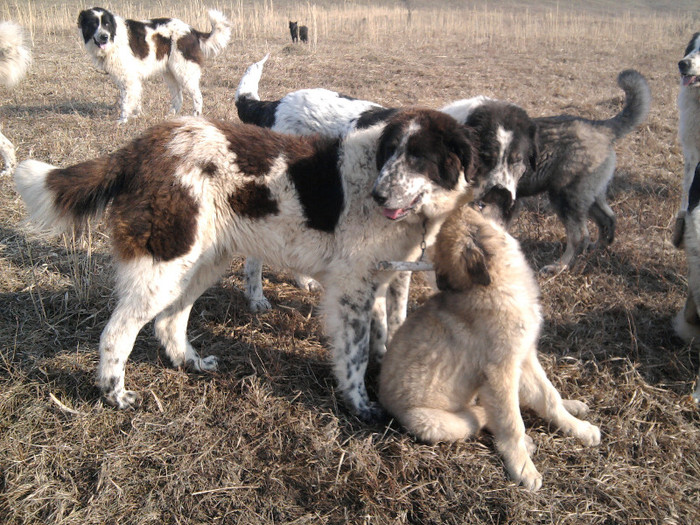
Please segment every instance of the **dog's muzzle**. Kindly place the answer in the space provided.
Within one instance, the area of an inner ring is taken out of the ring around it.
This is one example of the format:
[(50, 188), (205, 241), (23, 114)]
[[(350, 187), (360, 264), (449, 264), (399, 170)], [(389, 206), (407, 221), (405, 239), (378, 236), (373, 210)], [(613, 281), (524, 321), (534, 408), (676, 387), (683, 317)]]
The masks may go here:
[(99, 33), (94, 36), (93, 39), (94, 42), (98, 47), (103, 48), (106, 46), (109, 41), (109, 35), (105, 33)]
[(688, 86), (700, 83), (700, 80), (697, 74), (691, 73), (692, 69), (692, 61), (687, 58), (679, 61), (678, 66), (681, 76), (682, 86)]

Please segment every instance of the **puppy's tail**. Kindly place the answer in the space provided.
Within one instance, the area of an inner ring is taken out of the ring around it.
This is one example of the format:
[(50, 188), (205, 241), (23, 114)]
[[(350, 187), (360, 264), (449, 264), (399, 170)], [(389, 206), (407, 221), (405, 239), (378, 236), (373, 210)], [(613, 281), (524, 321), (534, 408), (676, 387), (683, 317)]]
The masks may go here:
[(211, 32), (207, 34), (200, 34), (200, 46), (205, 58), (210, 58), (215, 56), (222, 52), (227, 45), (230, 39), (232, 30), (231, 24), (225, 16), (218, 10), (213, 9), (208, 11), (208, 14), (212, 28)]
[(31, 63), (31, 52), (27, 46), (25, 40), (25, 33), (22, 27), (11, 21), (0, 22), (0, 83), (6, 87), (10, 88), (15, 86), (25, 75), (28, 70)]
[(90, 218), (98, 218), (107, 206), (124, 188), (124, 172), (119, 154), (112, 154), (81, 163), (67, 168), (59, 168), (43, 162), (31, 159), (21, 162), (17, 167), (14, 174), (15, 185), (27, 208), (30, 221), (39, 231), (53, 233), (69, 232), (72, 228), (81, 228)]
[(621, 72), (618, 76), (617, 83), (624, 90), (626, 97), (625, 104), (622, 110), (619, 114), (605, 122), (614, 132), (617, 140), (630, 132), (644, 121), (648, 115), (651, 102), (651, 94), (650, 89), (646, 80), (640, 73), (635, 70), (629, 69)]

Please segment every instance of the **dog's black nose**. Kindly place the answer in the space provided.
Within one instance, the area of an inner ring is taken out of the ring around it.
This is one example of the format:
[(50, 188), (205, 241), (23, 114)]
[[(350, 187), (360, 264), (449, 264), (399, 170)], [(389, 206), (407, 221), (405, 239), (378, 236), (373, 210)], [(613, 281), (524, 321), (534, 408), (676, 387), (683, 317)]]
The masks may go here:
[(102, 44), (107, 42), (108, 40), (108, 36), (105, 34), (99, 34), (97, 38), (98, 42)]
[(690, 68), (691, 64), (689, 59), (685, 59), (680, 61), (679, 61), (678, 65), (680, 73), (683, 74), (687, 74)]
[(372, 197), (375, 201), (376, 203), (380, 205), (384, 205), (387, 201), (387, 196), (383, 195), (375, 189), (373, 189), (371, 193)]

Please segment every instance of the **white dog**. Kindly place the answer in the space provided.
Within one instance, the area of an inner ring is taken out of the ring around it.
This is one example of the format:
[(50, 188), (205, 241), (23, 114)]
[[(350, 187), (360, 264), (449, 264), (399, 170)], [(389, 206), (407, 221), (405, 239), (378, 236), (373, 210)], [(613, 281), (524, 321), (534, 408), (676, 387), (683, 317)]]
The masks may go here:
[(532, 490), (540, 488), (543, 479), (532, 462), (528, 448), (532, 448), (532, 440), (526, 436), (519, 405), (530, 407), (544, 418), (589, 446), (600, 443), (600, 432), (597, 427), (573, 417), (587, 412), (587, 406), (579, 401), (563, 400), (548, 379), (537, 358), (537, 346), (542, 320), (537, 281), (516, 240), (497, 224), (469, 205), (457, 210), (444, 222), (435, 242), (433, 259), (440, 292), (411, 314), (390, 341), (380, 374), (379, 398), (384, 407), (411, 433), (423, 441), (431, 443), (469, 438), (485, 426), (492, 432), (511, 478)]
[[(14, 87), (25, 75), (31, 63), (31, 53), (25, 41), (25, 36), (23, 28), (11, 21), (0, 22), (0, 83), (8, 88)], [(3, 158), (4, 168), (0, 172), (0, 176), (5, 176), (12, 172), (16, 164), (15, 147), (0, 131), (0, 154)]]
[(142, 80), (157, 74), (162, 75), (171, 93), (171, 111), (178, 114), (182, 106), (183, 90), (193, 99), (194, 115), (201, 115), (203, 102), (199, 84), (204, 59), (217, 55), (224, 49), (230, 39), (231, 25), (220, 11), (212, 10), (208, 12), (212, 28), (210, 33), (199, 32), (178, 19), (162, 18), (140, 21), (124, 19), (102, 8), (96, 7), (79, 12), (78, 27), (86, 49), (96, 66), (107, 72), (117, 84), (120, 91), (121, 114), (118, 122), (124, 122), (141, 111)]
[(98, 381), (107, 402), (122, 408), (138, 405), (139, 395), (124, 388), (124, 368), (137, 334), (144, 324), (155, 318), (155, 331), (175, 367), (183, 364), (200, 371), (217, 367), (215, 355), (201, 358), (187, 339), (186, 326), (192, 304), (228, 267), (234, 255), (252, 255), (271, 265), (296, 270), (319, 279), (325, 290), (322, 304), (326, 331), (331, 343), (335, 377), (352, 411), (366, 421), (381, 416), (381, 408), (368, 400), (364, 377), (369, 354), (370, 320), (375, 294), (380, 295), (393, 274), (374, 271), (381, 260), (413, 260), (421, 254), (421, 243), (431, 244), (445, 216), (461, 202), (472, 199), (472, 188), (483, 186), (473, 131), (442, 113), (426, 110), (405, 110), (383, 124), (352, 133), (340, 141), (278, 134), (256, 126), (230, 124), (189, 117), (156, 126), (115, 153), (63, 169), (33, 160), (22, 161), (15, 173), (16, 185), (35, 224), (42, 229), (67, 230), (110, 207), (108, 221), (111, 226), (119, 301), (101, 337)]

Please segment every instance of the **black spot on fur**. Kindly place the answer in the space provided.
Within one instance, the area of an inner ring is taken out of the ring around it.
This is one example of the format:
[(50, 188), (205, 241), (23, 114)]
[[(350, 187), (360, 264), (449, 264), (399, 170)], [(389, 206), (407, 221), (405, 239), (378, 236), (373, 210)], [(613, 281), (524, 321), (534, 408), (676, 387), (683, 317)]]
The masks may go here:
[(105, 394), (108, 394), (114, 392), (119, 382), (119, 379), (115, 376), (109, 378), (107, 382), (107, 386), (104, 389)]
[(172, 21), (172, 19), (170, 18), (156, 18), (148, 20), (146, 23), (147, 26), (153, 29), (157, 29), (160, 26), (166, 25)]
[(368, 128), (376, 124), (387, 120), (397, 113), (398, 109), (394, 108), (388, 108), (376, 107), (364, 111), (357, 120), (355, 125), (356, 129), (363, 129)]
[(697, 206), (700, 201), (700, 163), (696, 167), (694, 177), (689, 190), (689, 194), (688, 213), (691, 213)]
[(291, 160), (288, 169), (289, 176), (295, 187), (306, 218), (307, 227), (330, 233), (334, 231), (340, 218), (344, 203), (344, 192), (341, 175), (338, 166), (339, 140), (324, 142), (319, 139), (315, 144), (315, 154)]
[(281, 101), (261, 101), (252, 99), (244, 94), (235, 102), (238, 112), (239, 119), (243, 122), (256, 125), (262, 127), (269, 128), (274, 127), (276, 112)]

